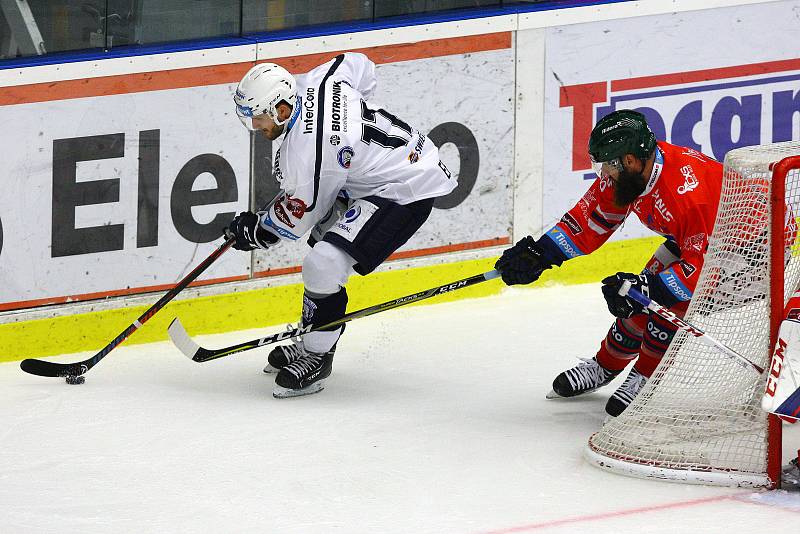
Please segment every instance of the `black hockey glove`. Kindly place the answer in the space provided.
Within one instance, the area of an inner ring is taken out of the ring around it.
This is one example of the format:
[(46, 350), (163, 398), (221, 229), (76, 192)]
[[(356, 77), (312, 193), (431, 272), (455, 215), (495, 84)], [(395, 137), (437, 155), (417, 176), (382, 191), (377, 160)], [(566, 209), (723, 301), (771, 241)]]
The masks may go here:
[(244, 251), (250, 251), (257, 248), (266, 249), (280, 240), (276, 235), (261, 227), (259, 223), (260, 215), (248, 211), (238, 214), (225, 230), (225, 236), (227, 239), (234, 238), (233, 248)]
[(529, 284), (537, 280), (545, 269), (549, 269), (553, 264), (544, 257), (544, 251), (530, 235), (519, 241), (512, 247), (504, 251), (502, 255), (495, 264), (495, 269), (500, 271), (502, 279), (507, 285), (524, 284)]
[(631, 282), (631, 287), (664, 307), (670, 308), (680, 301), (666, 288), (659, 276), (647, 272), (637, 275), (630, 273), (619, 272), (602, 280), (602, 291), (609, 310), (615, 317), (626, 319), (634, 315), (645, 312), (645, 308), (639, 303), (629, 297), (624, 297), (619, 294), (620, 289), (625, 281)]

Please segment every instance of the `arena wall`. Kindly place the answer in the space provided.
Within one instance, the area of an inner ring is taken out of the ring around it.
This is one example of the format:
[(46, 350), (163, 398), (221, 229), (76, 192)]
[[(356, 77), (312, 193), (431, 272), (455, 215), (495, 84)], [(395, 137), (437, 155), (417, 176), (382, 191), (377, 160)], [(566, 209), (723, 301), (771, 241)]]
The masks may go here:
[[(459, 175), (459, 188), (439, 202), (424, 229), (369, 278), (355, 277), (348, 286), (353, 310), (491, 269), (502, 249), (523, 235), (542, 233), (582, 196), (591, 178), (584, 147), (593, 118), (619, 106), (644, 109), (661, 139), (692, 146), (718, 157), (735, 146), (800, 138), (800, 58), (790, 36), (800, 2), (706, 1), (700, 10), (693, 1), (644, 0), (500, 15), (278, 41), (239, 39), (147, 54), (0, 69), (4, 188), (0, 206), (0, 360), (95, 350), (106, 344), (219, 245), (221, 228), (235, 213), (265, 202), (278, 188), (271, 176), (272, 145), (245, 132), (234, 115), (231, 97), (237, 81), (257, 61), (275, 61), (299, 74), (343, 51), (363, 51), (376, 62), (379, 87), (373, 100), (425, 131), (440, 145), (444, 162)], [(168, 322), (178, 314), (192, 334), (265, 327), (296, 320), (300, 305), (300, 264), (307, 245), (287, 243), (264, 252), (227, 252), (191, 287), (135, 334), (127, 343), (163, 340)], [(591, 282), (618, 270), (639, 270), (659, 240), (632, 221), (603, 249), (549, 274), (538, 284)], [(495, 280), (436, 301), (491, 294), (504, 287)], [(771, 45), (761, 46), (768, 32)]]

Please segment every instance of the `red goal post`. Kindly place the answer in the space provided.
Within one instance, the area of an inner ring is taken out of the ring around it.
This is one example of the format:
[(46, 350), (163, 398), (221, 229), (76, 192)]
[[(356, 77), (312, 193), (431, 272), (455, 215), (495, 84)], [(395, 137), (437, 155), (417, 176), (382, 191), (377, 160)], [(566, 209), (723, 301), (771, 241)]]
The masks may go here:
[[(621, 474), (681, 482), (746, 487), (779, 487), (781, 469), (781, 421), (765, 413), (759, 408), (766, 377), (744, 371), (727, 357), (680, 331), (644, 388), (624, 413), (608, 422), (590, 438), (584, 454), (592, 464)], [(702, 273), (685, 318), (762, 367), (768, 368), (785, 304), (800, 282), (800, 245), (797, 234), (797, 220), (800, 215), (800, 141), (737, 148), (726, 155), (720, 205)]]

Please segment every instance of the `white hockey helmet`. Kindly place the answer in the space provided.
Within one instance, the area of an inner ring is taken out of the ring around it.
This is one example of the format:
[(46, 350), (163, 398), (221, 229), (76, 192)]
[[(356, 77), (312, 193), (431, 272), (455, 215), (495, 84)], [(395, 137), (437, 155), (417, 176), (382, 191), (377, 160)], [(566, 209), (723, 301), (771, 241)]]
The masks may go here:
[(253, 126), (252, 119), (265, 113), (278, 125), (285, 124), (289, 120), (279, 121), (276, 107), (282, 100), (294, 107), (296, 101), (296, 83), (294, 78), (285, 68), (273, 63), (260, 63), (249, 70), (238, 84), (234, 97), (237, 115), (244, 126), (250, 130), (258, 130)]

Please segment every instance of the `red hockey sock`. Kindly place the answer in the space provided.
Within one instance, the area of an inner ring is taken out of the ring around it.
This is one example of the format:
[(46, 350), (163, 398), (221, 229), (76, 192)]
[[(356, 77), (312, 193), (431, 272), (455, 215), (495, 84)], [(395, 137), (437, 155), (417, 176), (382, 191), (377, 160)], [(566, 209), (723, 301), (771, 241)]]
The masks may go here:
[(653, 355), (644, 350), (640, 352), (638, 359), (634, 365), (634, 368), (640, 373), (647, 378), (651, 376), (661, 360), (662, 355)]
[(605, 340), (601, 345), (601, 347), (596, 356), (598, 362), (604, 369), (615, 371), (620, 371), (624, 369), (638, 354), (628, 354), (620, 353), (612, 354), (608, 349)]

